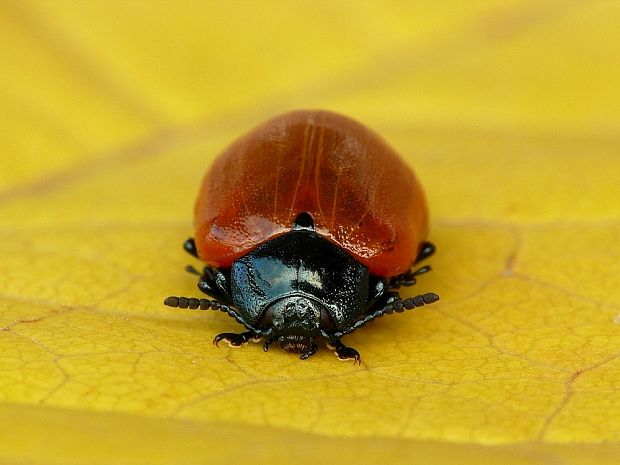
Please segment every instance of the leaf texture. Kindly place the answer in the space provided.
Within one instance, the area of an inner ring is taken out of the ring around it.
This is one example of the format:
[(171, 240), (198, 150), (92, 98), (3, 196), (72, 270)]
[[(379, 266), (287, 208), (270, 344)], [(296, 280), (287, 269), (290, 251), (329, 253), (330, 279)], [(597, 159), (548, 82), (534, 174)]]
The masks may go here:
[[(4, 70), (0, 100), (0, 384), (0, 464), (192, 464), (247, 460), (280, 463), (392, 463), (597, 464), (617, 463), (620, 452), (620, 110), (620, 6), (614, 2), (529, 1), (419, 2), (248, 2), (59, 2), (3, 1), (0, 10), (0, 59)], [(212, 346), (213, 335), (239, 327), (222, 313), (173, 310), (161, 305), (165, 295), (197, 295), (195, 279), (182, 270), (186, 264), (200, 265), (181, 250), (181, 242), (192, 233), (192, 207), (202, 175), (219, 151), (241, 134), (272, 115), (289, 109), (322, 107), (348, 114), (381, 133), (415, 170), (426, 189), (432, 216), (433, 270), (402, 295), (437, 291), (442, 301), (420, 310), (384, 318), (346, 338), (363, 356), (362, 367), (339, 363), (326, 348), (305, 362), (276, 348), (266, 354), (255, 344), (239, 350)]]

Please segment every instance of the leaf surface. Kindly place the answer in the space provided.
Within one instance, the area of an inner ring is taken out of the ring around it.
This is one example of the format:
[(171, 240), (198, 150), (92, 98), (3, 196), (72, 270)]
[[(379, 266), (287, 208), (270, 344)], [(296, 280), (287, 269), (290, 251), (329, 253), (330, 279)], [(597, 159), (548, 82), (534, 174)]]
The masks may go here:
[[(440, 6), (404, 3), (318, 2), (313, 9), (303, 2), (184, 3), (182, 8), (167, 2), (8, 2), (0, 13), (0, 59), (4, 65), (0, 123), (0, 411), (0, 462), (10, 464), (184, 464), (238, 461), (240, 456), (278, 463), (412, 463), (529, 463), (612, 464), (620, 454), (620, 61), (620, 7), (614, 2), (442, 2)], [(223, 314), (168, 309), (160, 303), (166, 295), (197, 295), (194, 277), (182, 271), (186, 264), (200, 265), (181, 250), (181, 242), (192, 233), (192, 203), (204, 172), (218, 152), (246, 130), (280, 111), (321, 106), (350, 115), (380, 132), (415, 169), (426, 189), (432, 214), (433, 270), (402, 295), (437, 291), (442, 301), (415, 311), (384, 318), (346, 338), (364, 356), (361, 368), (340, 362), (325, 348), (305, 363), (275, 347), (266, 355), (258, 344), (238, 350), (212, 346), (213, 335), (239, 327)]]

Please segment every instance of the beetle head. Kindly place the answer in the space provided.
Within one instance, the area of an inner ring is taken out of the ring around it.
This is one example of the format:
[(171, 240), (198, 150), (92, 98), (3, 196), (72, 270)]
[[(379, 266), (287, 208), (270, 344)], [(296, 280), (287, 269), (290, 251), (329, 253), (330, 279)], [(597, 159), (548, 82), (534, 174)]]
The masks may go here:
[(273, 303), (269, 308), (266, 315), (270, 320), (278, 341), (281, 346), (284, 350), (295, 352), (305, 352), (310, 349), (314, 341), (314, 337), (319, 334), (319, 330), (321, 322), (321, 308), (319, 304), (303, 296), (290, 296), (279, 300)]

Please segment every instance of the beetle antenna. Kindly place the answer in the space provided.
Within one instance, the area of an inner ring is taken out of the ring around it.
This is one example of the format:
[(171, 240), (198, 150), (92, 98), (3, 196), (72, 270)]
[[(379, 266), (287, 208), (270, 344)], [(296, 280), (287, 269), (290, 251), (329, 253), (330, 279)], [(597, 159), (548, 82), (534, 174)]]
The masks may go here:
[(249, 329), (254, 329), (247, 325), (241, 316), (233, 309), (227, 305), (215, 300), (192, 298), (178, 296), (169, 296), (164, 301), (165, 305), (174, 308), (208, 310), (208, 309), (221, 311), (229, 315)]
[(263, 336), (267, 336), (271, 334), (272, 330), (270, 328), (266, 330), (254, 328), (253, 326), (249, 325), (237, 311), (229, 306), (216, 300), (202, 299), (177, 296), (169, 296), (164, 301), (164, 305), (175, 308), (207, 310), (209, 309), (222, 311), (250, 330)]
[[(165, 299), (164, 302), (165, 305), (170, 307), (186, 309), (193, 309), (208, 310), (210, 307), (214, 310), (220, 310), (222, 306), (228, 308), (227, 306), (217, 301), (206, 299), (191, 298), (185, 297), (170, 296)], [(222, 308), (223, 311), (227, 311), (225, 310)]]
[(439, 300), (439, 296), (434, 293), (428, 293), (407, 298), (403, 300), (397, 299), (387, 304), (382, 308), (371, 313), (358, 320), (348, 328), (346, 330), (333, 334), (337, 337), (350, 333), (372, 321), (377, 318), (381, 317), (385, 314), (391, 314), (394, 312), (400, 313), (406, 310), (422, 307), (422, 306), (433, 303)]

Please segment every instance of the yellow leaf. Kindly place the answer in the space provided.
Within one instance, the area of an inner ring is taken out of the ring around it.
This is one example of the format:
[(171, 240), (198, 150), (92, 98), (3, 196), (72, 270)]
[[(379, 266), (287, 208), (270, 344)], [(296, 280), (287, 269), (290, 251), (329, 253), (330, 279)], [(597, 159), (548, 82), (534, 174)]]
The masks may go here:
[[(146, 2), (4, 1), (0, 10), (0, 57), (2, 68), (0, 135), (0, 464), (79, 464), (310, 463), (547, 464), (613, 464), (620, 455), (620, 66), (620, 6), (617, 2), (489, 1), (466, 2), (311, 2)], [(305, 362), (276, 348), (266, 355), (258, 344), (235, 350), (211, 345), (215, 333), (238, 330), (236, 322), (217, 312), (185, 312), (164, 307), (161, 299), (170, 294), (197, 295), (195, 279), (182, 270), (186, 264), (200, 265), (181, 250), (181, 242), (192, 233), (192, 205), (201, 177), (215, 155), (237, 136), (275, 113), (300, 107), (325, 107), (345, 113), (373, 127), (397, 148), (416, 171), (427, 190), (432, 216), (431, 240), (439, 247), (430, 273), (404, 295), (436, 291), (443, 299), (429, 307), (382, 319), (346, 338), (364, 356), (362, 367), (339, 363), (326, 348)]]

